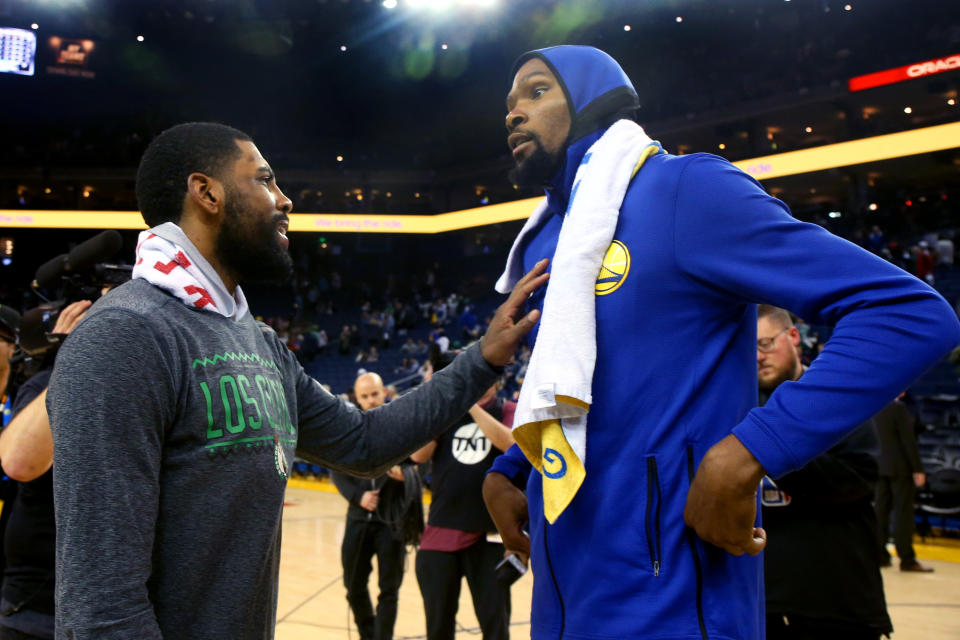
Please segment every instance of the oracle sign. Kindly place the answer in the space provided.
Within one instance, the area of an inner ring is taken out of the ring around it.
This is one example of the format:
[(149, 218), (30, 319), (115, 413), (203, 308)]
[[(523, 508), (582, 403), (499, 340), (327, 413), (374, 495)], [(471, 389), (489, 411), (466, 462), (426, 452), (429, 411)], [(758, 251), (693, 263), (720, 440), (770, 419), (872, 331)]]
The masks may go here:
[(926, 61), (856, 77), (849, 80), (849, 91), (857, 91), (940, 73), (960, 69), (960, 53), (945, 57)]
[(960, 55), (955, 55), (949, 57), (925, 62), (912, 65), (907, 69), (907, 74), (911, 77), (919, 77), (960, 68)]

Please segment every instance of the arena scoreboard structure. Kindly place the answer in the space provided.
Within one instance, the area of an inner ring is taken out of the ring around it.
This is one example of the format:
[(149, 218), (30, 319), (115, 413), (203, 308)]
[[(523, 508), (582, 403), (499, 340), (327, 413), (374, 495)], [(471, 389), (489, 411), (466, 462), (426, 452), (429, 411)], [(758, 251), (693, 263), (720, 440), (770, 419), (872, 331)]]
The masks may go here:
[(33, 76), (35, 72), (35, 65), (37, 45), (36, 34), (32, 31), (23, 29), (4, 27), (0, 27), (0, 73), (7, 73), (19, 75)]

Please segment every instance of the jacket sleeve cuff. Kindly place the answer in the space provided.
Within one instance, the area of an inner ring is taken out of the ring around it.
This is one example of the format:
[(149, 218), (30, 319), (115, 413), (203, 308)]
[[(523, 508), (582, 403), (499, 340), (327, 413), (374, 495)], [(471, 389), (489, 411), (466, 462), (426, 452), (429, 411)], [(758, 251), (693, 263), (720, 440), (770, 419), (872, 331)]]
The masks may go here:
[(526, 491), (526, 486), (532, 466), (522, 453), (517, 454), (520, 450), (515, 444), (511, 449), (496, 458), (487, 473), (487, 474), (495, 472), (505, 476), (516, 486), (522, 490)]
[(467, 349), (467, 353), (474, 351), (477, 359), (486, 369), (492, 372), (497, 376), (503, 375), (504, 367), (497, 367), (492, 365), (488, 362), (485, 359), (482, 355), (482, 348), (484, 339), (482, 336), (477, 342), (475, 346)]
[(750, 452), (759, 462), (768, 475), (775, 479), (802, 466), (792, 455), (788, 446), (773, 429), (749, 413), (744, 420), (733, 429), (733, 434)]

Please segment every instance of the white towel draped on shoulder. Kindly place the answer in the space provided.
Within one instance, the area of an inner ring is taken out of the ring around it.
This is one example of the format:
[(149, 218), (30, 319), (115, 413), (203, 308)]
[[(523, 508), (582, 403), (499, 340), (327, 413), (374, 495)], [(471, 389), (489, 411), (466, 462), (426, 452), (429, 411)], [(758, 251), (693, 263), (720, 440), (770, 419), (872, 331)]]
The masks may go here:
[[(526, 455), (541, 472), (546, 447), (542, 443), (541, 433), (548, 422), (559, 421), (566, 441), (578, 461), (566, 460), (566, 464), (579, 464), (582, 470), (586, 449), (586, 416), (592, 401), (591, 387), (596, 359), (596, 283), (603, 259), (613, 239), (625, 193), (633, 176), (647, 157), (661, 151), (660, 147), (648, 137), (640, 126), (628, 119), (614, 124), (590, 147), (577, 171), (567, 212), (560, 232), (556, 251), (549, 269), (551, 274), (545, 298), (538, 336), (521, 390), (514, 422), (514, 435)], [(514, 242), (506, 268), (497, 284), (497, 291), (509, 292), (523, 274), (522, 254), (529, 237), (548, 213), (545, 203), (541, 203)], [(560, 511), (569, 503), (583, 479), (582, 474), (569, 496), (561, 499)], [(546, 505), (548, 498), (547, 480), (556, 474), (545, 474), (544, 495)], [(561, 484), (569, 481), (558, 478)]]

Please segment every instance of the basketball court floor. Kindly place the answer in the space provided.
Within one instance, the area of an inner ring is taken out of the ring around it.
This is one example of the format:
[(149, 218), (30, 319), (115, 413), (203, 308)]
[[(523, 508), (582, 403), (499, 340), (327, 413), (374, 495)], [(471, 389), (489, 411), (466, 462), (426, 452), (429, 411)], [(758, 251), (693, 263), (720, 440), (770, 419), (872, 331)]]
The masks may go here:
[[(344, 531), (346, 502), (329, 483), (292, 479), (287, 494), (287, 505), (284, 512), (276, 640), (357, 640), (358, 636), (345, 598), (340, 558), (340, 547)], [(960, 636), (960, 547), (917, 545), (918, 558), (936, 569), (932, 574), (901, 573), (896, 567), (882, 570), (888, 606), (895, 629), (894, 640), (957, 640)], [(422, 601), (413, 567), (414, 555), (410, 552), (399, 598), (399, 611), (394, 633), (396, 639), (426, 638)], [(528, 573), (512, 588), (512, 617), (511, 636), (516, 640), (528, 639), (532, 576)], [(458, 639), (480, 638), (480, 634), (467, 587), (464, 581), (457, 619)], [(377, 592), (375, 568), (370, 582), (374, 603)]]

